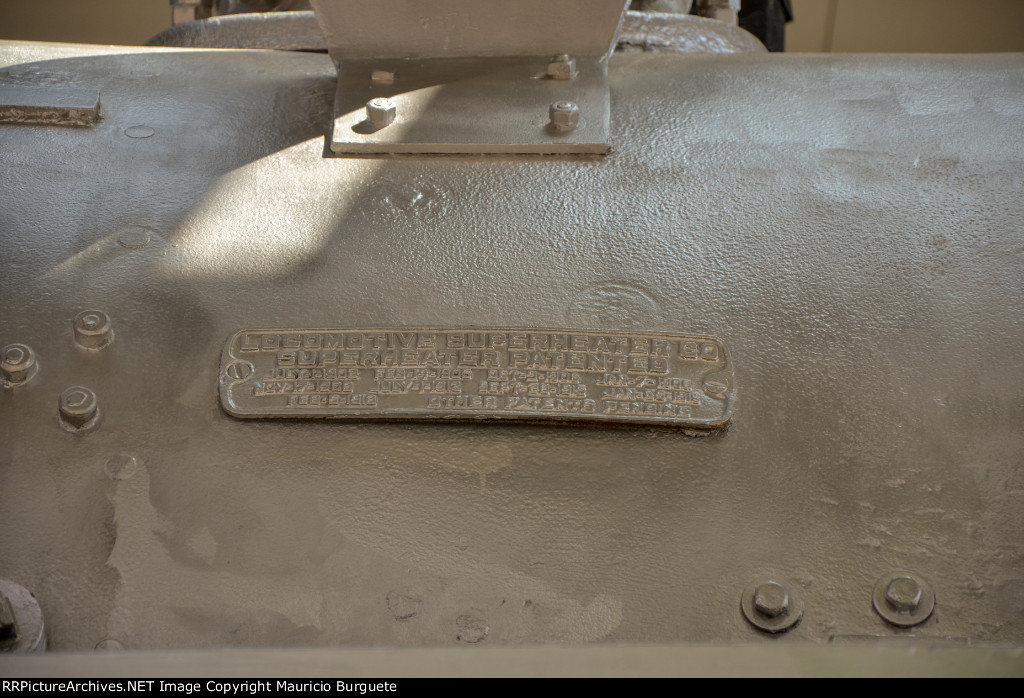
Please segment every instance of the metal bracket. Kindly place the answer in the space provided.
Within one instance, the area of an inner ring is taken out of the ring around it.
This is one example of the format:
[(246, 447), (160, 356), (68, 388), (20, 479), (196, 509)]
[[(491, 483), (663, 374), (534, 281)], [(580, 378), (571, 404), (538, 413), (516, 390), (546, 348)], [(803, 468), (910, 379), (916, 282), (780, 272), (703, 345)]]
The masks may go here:
[(330, 148), (335, 153), (602, 154), (609, 150), (609, 93), (606, 62), (616, 38), (626, 3), (621, 0), (522, 0), (514, 3), (461, 0), (430, 0), (413, 4), (399, 0), (313, 0), (313, 6), (339, 73)]

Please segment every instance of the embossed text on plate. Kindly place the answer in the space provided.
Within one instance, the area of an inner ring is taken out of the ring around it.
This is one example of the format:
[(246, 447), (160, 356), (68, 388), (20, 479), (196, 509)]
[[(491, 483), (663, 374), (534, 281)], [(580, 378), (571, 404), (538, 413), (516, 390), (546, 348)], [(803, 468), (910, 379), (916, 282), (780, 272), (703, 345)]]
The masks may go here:
[(717, 428), (729, 422), (735, 390), (731, 360), (725, 344), (716, 337), (672, 334), (575, 331), (539, 329), (298, 329), (242, 330), (231, 336), (223, 352), (219, 379), (222, 408), (239, 418), (538, 420), (671, 424), (684, 427)]

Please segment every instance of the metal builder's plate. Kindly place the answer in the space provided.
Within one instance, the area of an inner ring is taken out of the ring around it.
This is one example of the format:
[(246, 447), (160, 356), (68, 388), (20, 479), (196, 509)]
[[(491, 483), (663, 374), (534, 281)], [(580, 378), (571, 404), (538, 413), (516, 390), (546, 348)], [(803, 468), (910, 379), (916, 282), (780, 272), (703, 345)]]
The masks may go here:
[(507, 419), (671, 424), (685, 427), (716, 428), (728, 423), (735, 390), (731, 360), (722, 340), (712, 337), (654, 333), (593, 332), (532, 329), (407, 329), (395, 330), (339, 330), (325, 329), (241, 330), (231, 337), (223, 352), (219, 379), (222, 406), (231, 416), (245, 418)]

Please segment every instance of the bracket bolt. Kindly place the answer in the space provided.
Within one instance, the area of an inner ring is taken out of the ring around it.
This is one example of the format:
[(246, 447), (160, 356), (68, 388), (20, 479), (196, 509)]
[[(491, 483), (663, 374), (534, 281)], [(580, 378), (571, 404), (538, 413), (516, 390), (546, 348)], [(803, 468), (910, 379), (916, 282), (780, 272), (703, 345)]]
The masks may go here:
[(394, 122), (397, 115), (397, 109), (393, 100), (387, 98), (379, 97), (370, 100), (366, 106), (367, 119), (375, 128), (382, 128)]
[(905, 571), (896, 571), (879, 579), (873, 592), (872, 600), (875, 611), (886, 621), (899, 627), (909, 627), (920, 624), (929, 618), (935, 607), (935, 593), (925, 579), (914, 573)]
[(29, 346), (22, 344), (9, 344), (0, 351), (0, 372), (2, 376), (0, 383), (8, 387), (25, 383), (33, 377), (38, 369), (34, 351)]
[(96, 395), (91, 389), (81, 386), (72, 386), (63, 391), (59, 398), (59, 411), (61, 420), (69, 427), (76, 430), (88, 427), (98, 417), (98, 403)]
[(888, 583), (885, 593), (886, 602), (894, 609), (901, 612), (912, 612), (919, 607), (922, 596), (922, 589), (918, 582), (909, 577), (901, 576), (894, 579)]
[(560, 54), (551, 58), (547, 68), (547, 74), (548, 78), (558, 80), (569, 80), (573, 78), (576, 72), (576, 61), (567, 54)]
[(109, 316), (101, 310), (86, 310), (76, 315), (73, 322), (75, 341), (81, 347), (91, 350), (99, 350), (109, 345), (113, 340), (113, 332)]
[(760, 630), (771, 633), (780, 633), (789, 630), (801, 620), (804, 610), (804, 605), (799, 593), (792, 584), (785, 584), (770, 578), (763, 578), (750, 583), (743, 592), (740, 605), (744, 616), (749, 623)]
[(579, 125), (580, 114), (578, 106), (574, 102), (562, 101), (551, 105), (549, 109), (549, 115), (551, 124), (555, 130), (562, 132), (566, 132), (574, 130)]
[(768, 581), (758, 586), (755, 591), (754, 600), (754, 606), (757, 611), (766, 617), (773, 618), (786, 614), (789, 610), (789, 595), (783, 586), (773, 581)]

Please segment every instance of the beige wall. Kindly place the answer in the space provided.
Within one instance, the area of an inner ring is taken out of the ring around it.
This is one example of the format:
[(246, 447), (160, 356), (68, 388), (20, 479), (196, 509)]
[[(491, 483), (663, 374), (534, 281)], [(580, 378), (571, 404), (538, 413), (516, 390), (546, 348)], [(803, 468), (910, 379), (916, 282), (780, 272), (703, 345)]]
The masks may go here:
[(1024, 51), (1024, 0), (792, 0), (795, 21), (787, 26), (787, 50), (798, 52), (979, 52)]
[[(961, 52), (1024, 51), (1024, 0), (792, 0), (796, 20), (787, 27), (787, 50), (803, 52)], [(138, 44), (170, 25), (170, 0), (0, 0), (0, 38), (71, 42)]]

